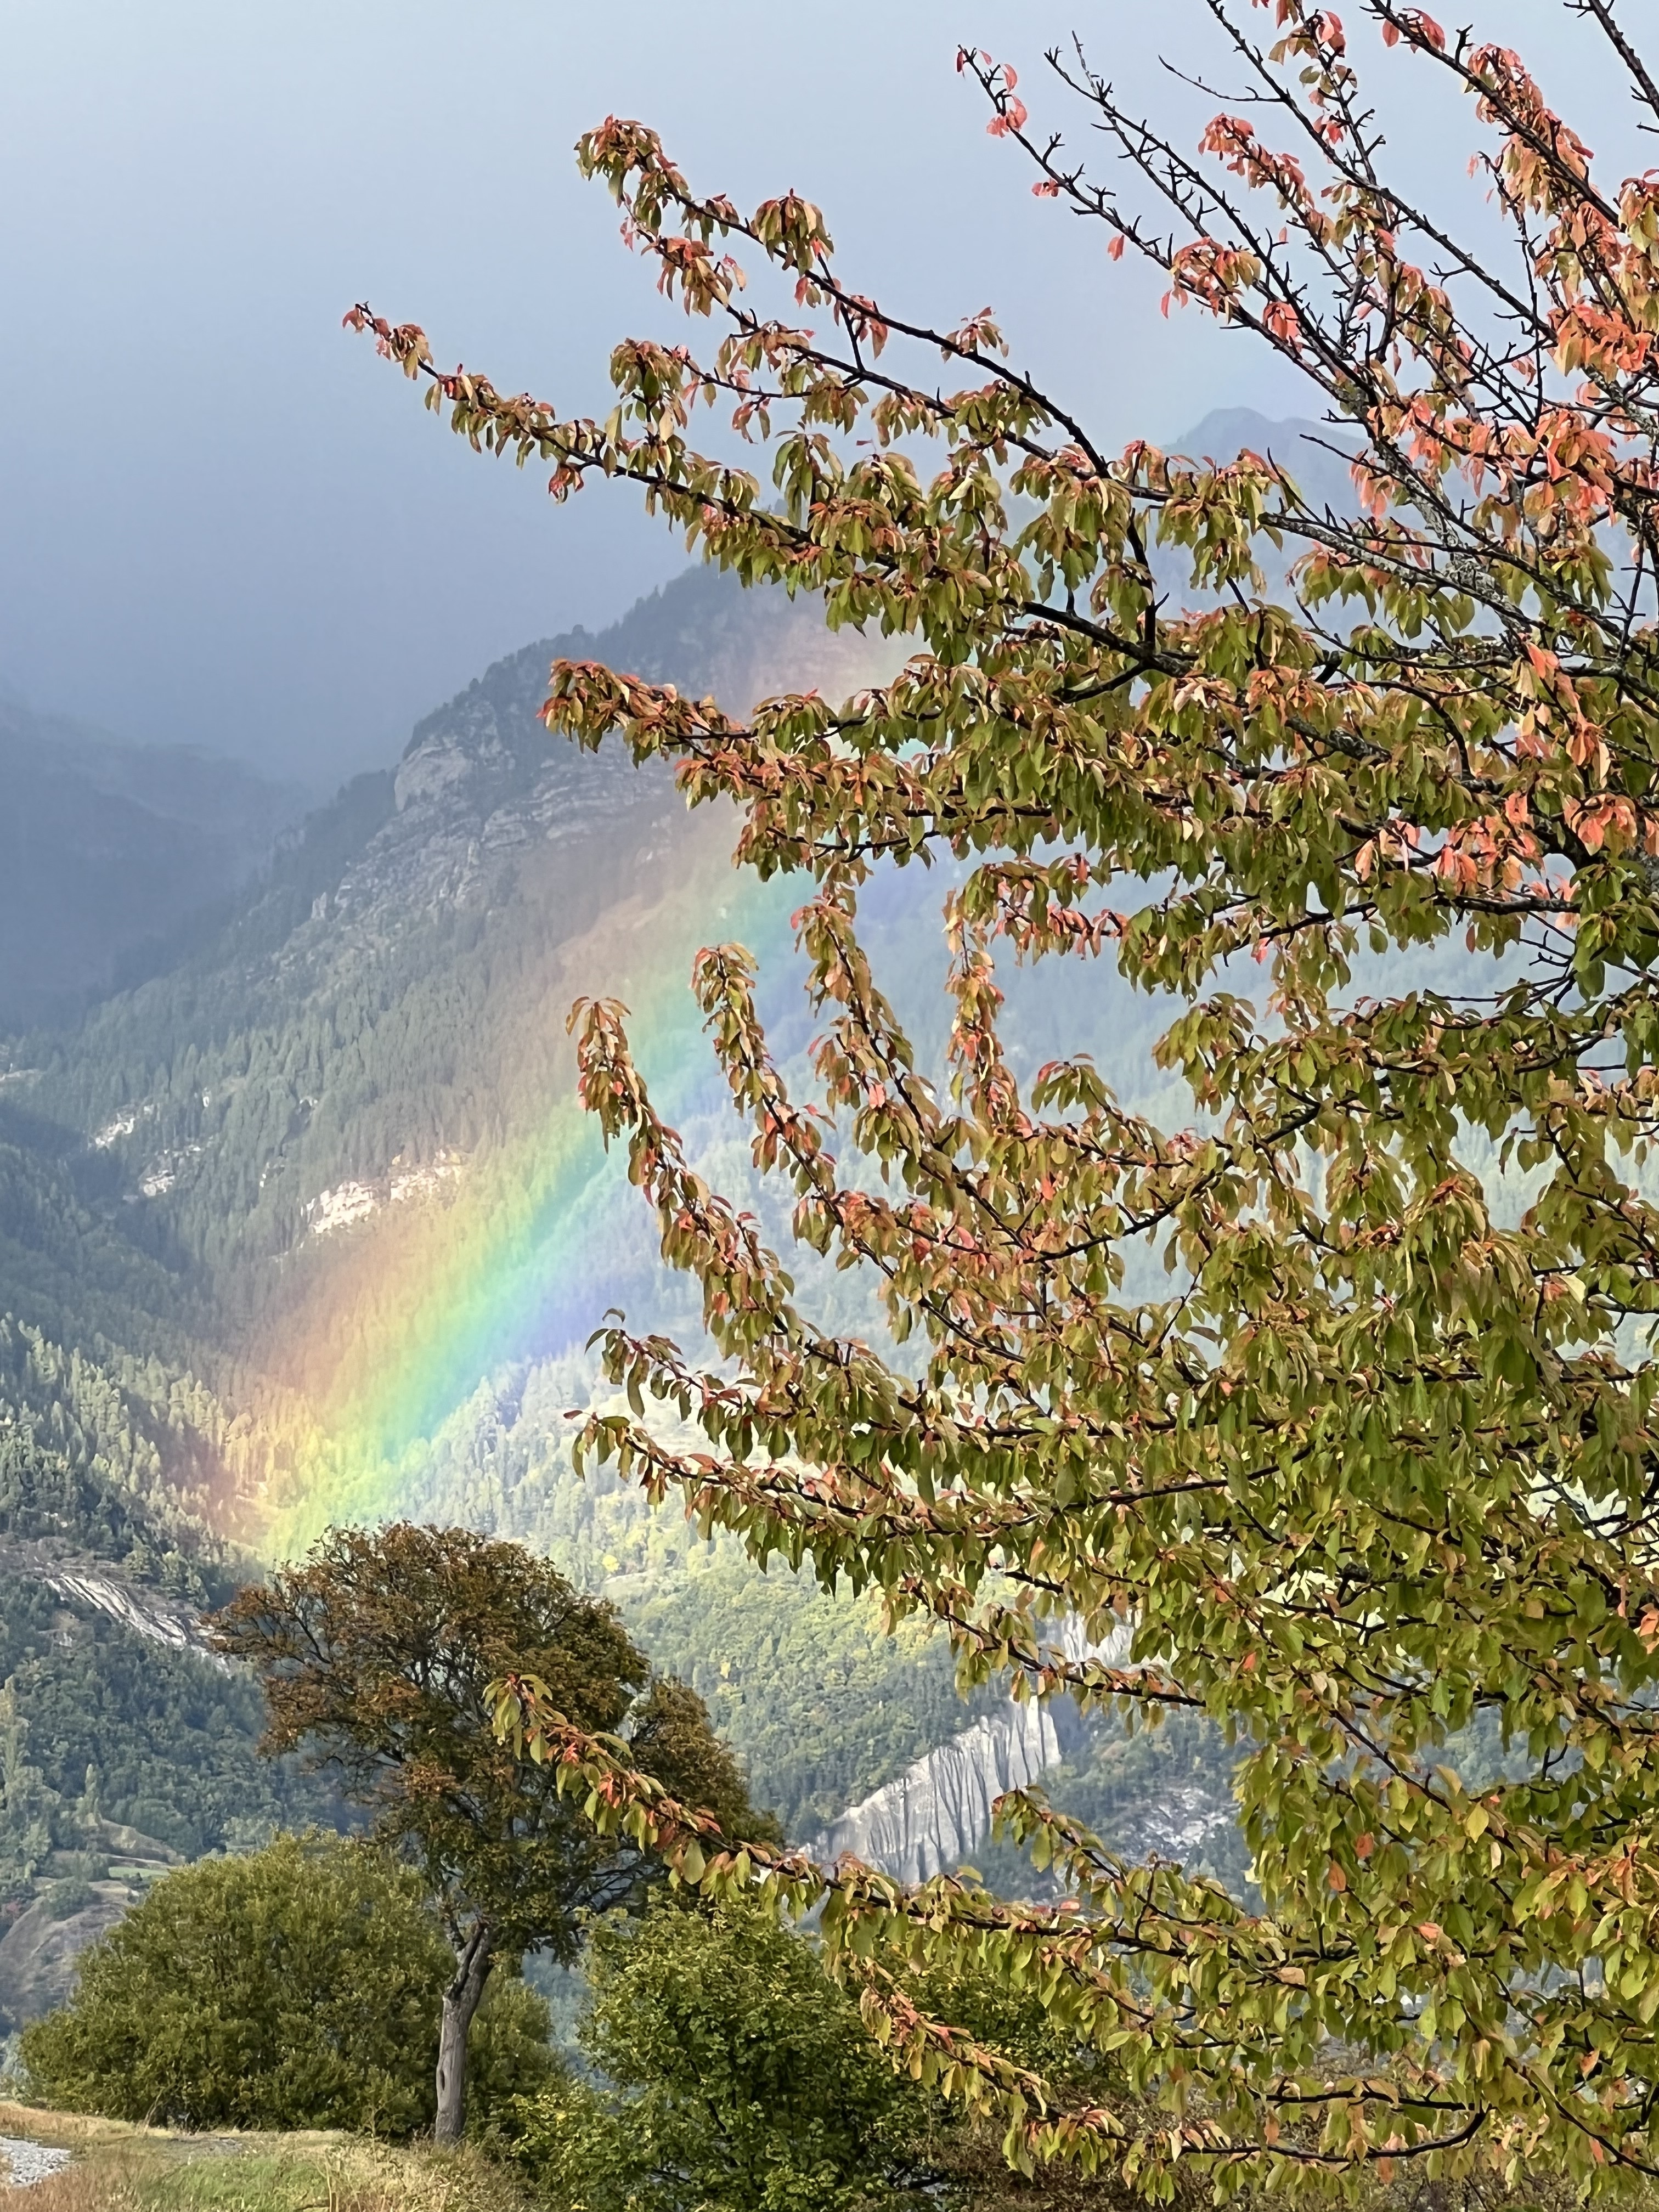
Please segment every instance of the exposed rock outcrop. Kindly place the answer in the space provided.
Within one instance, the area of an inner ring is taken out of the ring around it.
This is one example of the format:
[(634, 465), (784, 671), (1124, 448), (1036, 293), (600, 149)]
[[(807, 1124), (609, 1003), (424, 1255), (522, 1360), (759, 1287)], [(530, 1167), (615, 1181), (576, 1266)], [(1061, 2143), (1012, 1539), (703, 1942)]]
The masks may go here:
[[(637, 768), (620, 744), (592, 755), (547, 732), (540, 719), (552, 659), (602, 657), (610, 666), (678, 688), (686, 697), (717, 696), (727, 711), (743, 715), (763, 696), (807, 684), (834, 696), (878, 680), (902, 657), (890, 642), (825, 629), (818, 605), (768, 592), (744, 593), (732, 578), (708, 569), (694, 570), (641, 602), (623, 620), (596, 637), (580, 630), (536, 643), (500, 662), (417, 726), (392, 779), (393, 808), (326, 899), (315, 942), (337, 957), (343, 934), (406, 921), (411, 913), (489, 907), (514, 856), (535, 847), (573, 845), (599, 830), (612, 857), (623, 827), (684, 812), (671, 772), (662, 763)], [(295, 950), (308, 949), (303, 927)]]
[[(1028, 1787), (1061, 1760), (1079, 1739), (1082, 1726), (1070, 1701), (1020, 1704), (1010, 1699), (912, 1764), (903, 1773), (848, 1809), (811, 1839), (807, 1849), (821, 1861), (848, 1854), (903, 1881), (920, 1881), (963, 1863), (990, 1832), (995, 1801), (1006, 1792)], [(1127, 1631), (1091, 1646), (1077, 1622), (1069, 1620), (1052, 1632), (1053, 1646), (1073, 1661), (1087, 1656), (1121, 1665), (1127, 1651)]]
[(43, 1578), (58, 1595), (106, 1613), (146, 1640), (180, 1650), (190, 1650), (225, 1672), (229, 1663), (213, 1649), (198, 1618), (186, 1608), (144, 1592), (113, 1572), (59, 1565), (44, 1574)]
[(810, 1841), (809, 1850), (822, 1862), (847, 1853), (904, 1881), (918, 1882), (962, 1863), (990, 1831), (994, 1800), (1008, 1790), (1026, 1787), (1061, 1759), (1064, 1750), (1055, 1707), (1012, 1702), (982, 1717), (946, 1743), (924, 1755), (896, 1778), (853, 1807)]
[(146, 1641), (179, 1650), (191, 1650), (225, 1671), (228, 1663), (215, 1651), (198, 1613), (190, 1604), (132, 1580), (119, 1565), (68, 1549), (61, 1541), (0, 1537), (0, 1573), (16, 1574), (46, 1585), (70, 1608), (62, 1620), (66, 1633), (71, 1626), (73, 1608), (89, 1607), (117, 1620)]
[(1135, 1856), (1188, 1864), (1206, 1853), (1218, 1833), (1231, 1828), (1237, 1818), (1237, 1808), (1231, 1796), (1189, 1782), (1168, 1790), (1146, 1801), (1134, 1824)]

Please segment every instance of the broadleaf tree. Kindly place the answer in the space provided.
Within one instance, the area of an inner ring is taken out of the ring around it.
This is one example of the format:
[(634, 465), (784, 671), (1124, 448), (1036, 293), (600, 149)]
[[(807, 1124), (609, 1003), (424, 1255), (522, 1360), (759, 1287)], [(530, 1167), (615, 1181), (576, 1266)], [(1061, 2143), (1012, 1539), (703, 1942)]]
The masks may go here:
[(464, 2125), (470, 2031), (496, 1964), (541, 1948), (568, 1965), (578, 1953), (586, 1912), (640, 1908), (663, 1870), (646, 1837), (630, 1838), (594, 1821), (558, 1787), (557, 1772), (529, 1773), (495, 1734), (491, 1684), (507, 1673), (532, 1672), (581, 1728), (664, 1787), (694, 1800), (719, 1837), (775, 1838), (775, 1823), (750, 1809), (741, 1772), (693, 1691), (653, 1674), (609, 1602), (576, 1589), (548, 1563), (514, 1544), (464, 1531), (398, 1523), (378, 1530), (331, 1530), (303, 1561), (243, 1590), (212, 1620), (218, 1648), (254, 1666), (266, 1689), (268, 1751), (299, 1753), (371, 1813), (375, 1835), (421, 1878), (452, 1947), (454, 1970), (441, 1995), (436, 2063), (435, 2136), (453, 2142)]
[(918, 2155), (927, 2118), (924, 2100), (888, 2067), (846, 1994), (824, 1973), (808, 1942), (752, 1899), (690, 1911), (660, 1895), (635, 1922), (596, 1922), (584, 1960), (587, 1999), (577, 2034), (596, 2081), (559, 2080), (520, 2102), (509, 2117), (514, 2157), (531, 2171), (543, 2196), (562, 2212), (903, 2212), (921, 2201), (920, 2185), (933, 2178)]
[[(1168, 1866), (1126, 1866), (1030, 1792), (1002, 1810), (1067, 1894), (1054, 1907), (1000, 1904), (948, 1877), (912, 1893), (863, 1869), (713, 1850), (693, 1812), (635, 1785), (533, 1683), (504, 1686), (501, 1725), (672, 1848), (685, 1878), (825, 1899), (824, 1935), (876, 2027), (914, 2070), (1001, 2115), (1012, 2157), (1116, 2166), (1158, 2196), (1182, 2158), (1229, 2188), (1495, 2166), (1603, 2181), (1659, 2170), (1659, 1585), (1654, 1554), (1659, 1226), (1649, 1172), (1659, 1030), (1659, 176), (1607, 179), (1521, 58), (1389, 0), (1358, 0), (1350, 22), (1300, 1), (1193, 0), (1231, 49), (1241, 93), (1195, 139), (1127, 110), (1080, 47), (1054, 52), (1048, 97), (1117, 159), (1101, 174), (1030, 113), (1014, 69), (975, 50), (957, 58), (1037, 196), (1303, 375), (1352, 476), (1351, 502), (1304, 496), (1293, 454), (1108, 452), (1067, 401), (1017, 369), (988, 312), (938, 330), (842, 276), (820, 210), (793, 193), (748, 211), (693, 188), (647, 127), (611, 118), (579, 145), (668, 295), (716, 330), (708, 349), (623, 343), (610, 418), (589, 421), (436, 363), (419, 327), (352, 313), (475, 447), (550, 467), (554, 495), (619, 476), (716, 562), (914, 643), (902, 674), (843, 703), (781, 697), (744, 720), (597, 665), (554, 667), (549, 726), (674, 763), (689, 798), (738, 802), (742, 863), (804, 879), (798, 929), (821, 1017), (813, 1100), (791, 1096), (769, 1052), (744, 950), (706, 951), (693, 981), (761, 1170), (793, 1183), (797, 1237), (880, 1284), (896, 1354), (821, 1331), (753, 1223), (706, 1185), (654, 1109), (613, 1003), (576, 1009), (583, 1095), (657, 1212), (666, 1258), (702, 1279), (713, 1366), (614, 1322), (601, 1336), (609, 1375), (700, 1423), (707, 1449), (670, 1449), (641, 1417), (591, 1419), (582, 1448), (745, 1540), (945, 1623), (965, 1674), (1143, 1718), (1188, 1708), (1232, 1730), (1259, 1911)], [(1192, 1094), (1189, 1127), (1130, 1112), (1080, 1053), (1019, 1082), (999, 1035), (998, 957), (1108, 963), (1170, 1009), (1155, 1056)], [(950, 860), (949, 1091), (930, 1086), (859, 942), (859, 895), (882, 864)], [(1126, 2098), (1079, 2103), (912, 2000), (906, 1972), (963, 1951), (1042, 1995), (1066, 2032), (1116, 2057)], [(1492, 215), (1466, 239), (1448, 194), (1400, 180), (1360, 74), (1388, 100), (1461, 90)], [(1571, 0), (1562, 15), (1656, 126), (1659, 84), (1609, 0)], [(692, 441), (699, 399), (770, 452), (772, 485)], [(1064, 1654), (1056, 1615), (1133, 1636), (1125, 1663)], [(1165, 1295), (1142, 1295), (1144, 1254), (1168, 1261)]]
[[(64, 2005), (24, 2028), (18, 2052), (31, 2094), (55, 2108), (190, 2128), (345, 2128), (403, 2136), (431, 2124), (438, 1990), (447, 1978), (448, 1950), (411, 1869), (397, 1867), (368, 1842), (314, 1832), (279, 1834), (258, 1852), (204, 1858), (170, 1873), (76, 1962), (75, 1986)], [(493, 1978), (475, 2033), (475, 2101), (487, 2115), (526, 2090), (527, 2075), (555, 2080), (562, 2070), (547, 2042), (547, 2008), (519, 1979)]]

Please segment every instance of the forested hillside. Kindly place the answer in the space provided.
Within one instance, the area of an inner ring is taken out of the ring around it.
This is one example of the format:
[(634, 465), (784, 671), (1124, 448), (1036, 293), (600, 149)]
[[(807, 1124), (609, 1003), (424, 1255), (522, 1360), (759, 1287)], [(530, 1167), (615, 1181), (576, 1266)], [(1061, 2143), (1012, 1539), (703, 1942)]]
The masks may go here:
[(729, 869), (730, 822), (687, 815), (668, 784), (550, 741), (536, 716), (554, 654), (590, 653), (745, 703), (810, 665), (841, 690), (880, 674), (892, 655), (855, 637), (829, 638), (812, 610), (754, 599), (702, 571), (642, 604), (613, 634), (549, 640), (501, 664), (417, 728), (396, 772), (358, 779), (284, 845), (264, 882), (225, 926), (161, 976), (105, 1000), (72, 1035), (20, 1037), (0, 1099), (0, 1382), (16, 1432), (100, 1495), (140, 1499), (175, 1539), (153, 1571), (179, 1589), (219, 1565), (225, 1540), (297, 1541), (325, 1522), (394, 1510), (495, 1527), (550, 1549), (585, 1580), (612, 1589), (661, 1664), (694, 1678), (792, 1825), (806, 1829), (962, 1723), (944, 1649), (883, 1638), (872, 1611), (711, 1555), (631, 1494), (570, 1480), (563, 1413), (591, 1384), (578, 1347), (608, 1301), (657, 1298), (669, 1321), (691, 1319), (655, 1260), (649, 1224), (574, 1109), (564, 1007), (585, 987), (659, 1006), (666, 1073), (716, 1146), (726, 1133), (684, 987), (696, 944), (725, 928), (787, 955), (787, 902), (746, 892)]
[(275, 1828), (336, 1818), (333, 1793), (294, 1767), (261, 1757), (262, 1701), (253, 1683), (208, 1653), (196, 1622), (202, 1606), (224, 1598), (252, 1563), (233, 1557), (154, 1483), (155, 1505), (145, 1501), (144, 1468), (110, 1455), (120, 1431), (119, 1400), (79, 1371), (36, 1376), (40, 1395), (76, 1408), (64, 1420), (74, 1456), (44, 1449), (16, 1425), (0, 1426), (0, 2039), (65, 1995), (79, 1950), (115, 1921), (165, 1863), (255, 1842)]
[[(567, 1415), (594, 1387), (581, 1346), (608, 1306), (686, 1338), (697, 1326), (684, 1285), (661, 1268), (648, 1216), (576, 1107), (566, 1010), (583, 993), (626, 1000), (647, 1074), (708, 1175), (787, 1242), (787, 1219), (760, 1193), (685, 988), (697, 945), (735, 936), (761, 957), (763, 1006), (793, 1075), (811, 1030), (790, 937), (791, 888), (735, 875), (729, 817), (687, 811), (668, 780), (550, 738), (537, 715), (554, 656), (594, 657), (740, 709), (788, 682), (842, 696), (896, 667), (891, 645), (823, 628), (817, 611), (700, 569), (643, 602), (609, 633), (548, 639), (501, 663), (417, 726), (396, 769), (358, 778), (289, 836), (235, 911), (149, 980), (103, 999), (71, 1032), (23, 1031), (0, 1049), (0, 1389), (15, 1436), (101, 1498), (134, 1499), (147, 1516), (140, 1569), (182, 1595), (222, 1571), (227, 1545), (290, 1553), (328, 1523), (400, 1513), (495, 1529), (548, 1550), (578, 1579), (613, 1594), (657, 1662), (694, 1682), (793, 1834), (807, 1834), (967, 1723), (940, 1641), (883, 1634), (874, 1607), (756, 1570), (609, 1482), (572, 1479)], [(1152, 1109), (1171, 1107), (1147, 1053), (1163, 1017), (1102, 964), (1084, 976), (1006, 975), (1015, 1069), (1088, 1044), (1123, 1092)], [(939, 876), (888, 870), (866, 891), (866, 936), (927, 1066), (941, 1053), (945, 959)], [(881, 1327), (867, 1285), (807, 1263), (802, 1291), (829, 1326), (867, 1335)], [(209, 1790), (196, 1834), (217, 1834)], [(1250, 430), (1216, 417), (1224, 441)]]

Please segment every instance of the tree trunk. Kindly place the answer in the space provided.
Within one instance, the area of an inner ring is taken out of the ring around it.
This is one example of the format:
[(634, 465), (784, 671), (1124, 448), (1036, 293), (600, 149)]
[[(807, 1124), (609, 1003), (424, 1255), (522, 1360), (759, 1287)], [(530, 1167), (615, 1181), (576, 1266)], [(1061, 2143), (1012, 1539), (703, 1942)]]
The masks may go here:
[(468, 2034), (492, 1966), (493, 1929), (488, 1922), (479, 1921), (456, 1956), (456, 1974), (443, 1992), (439, 2054), (436, 2075), (436, 2115), (434, 2140), (441, 2145), (459, 2141), (465, 2116)]

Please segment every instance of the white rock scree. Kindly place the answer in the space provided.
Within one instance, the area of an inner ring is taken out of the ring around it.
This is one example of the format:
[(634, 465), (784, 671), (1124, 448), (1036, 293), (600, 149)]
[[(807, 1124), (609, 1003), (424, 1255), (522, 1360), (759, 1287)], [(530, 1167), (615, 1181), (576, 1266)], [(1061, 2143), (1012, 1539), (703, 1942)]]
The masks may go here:
[(839, 1817), (810, 1842), (808, 1850), (821, 1863), (849, 1854), (904, 1882), (917, 1883), (958, 1866), (990, 1830), (994, 1802), (1006, 1791), (1027, 1787), (1063, 1755), (1054, 1718), (1047, 1706), (1010, 1703), (980, 1719)]
[(17, 2139), (0, 2136), (0, 2169), (13, 2188), (30, 2186), (47, 2179), (70, 2163), (70, 2153), (62, 2148), (39, 2145)]

